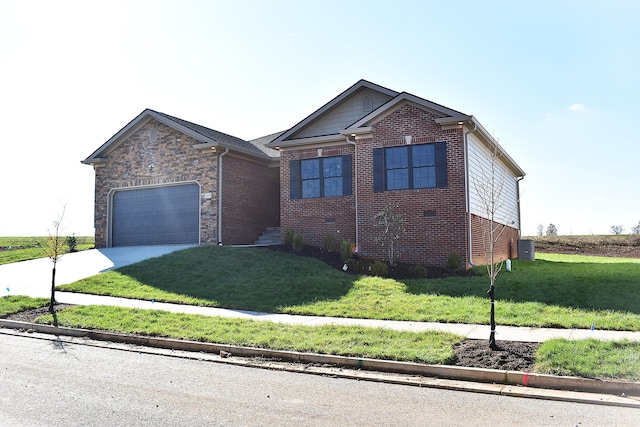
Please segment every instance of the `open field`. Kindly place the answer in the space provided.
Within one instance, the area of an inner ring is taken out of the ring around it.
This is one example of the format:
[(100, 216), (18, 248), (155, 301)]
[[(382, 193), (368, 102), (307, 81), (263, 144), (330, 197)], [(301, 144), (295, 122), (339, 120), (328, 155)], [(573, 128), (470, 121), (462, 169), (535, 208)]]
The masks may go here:
[[(5, 264), (39, 258), (44, 256), (42, 249), (38, 246), (44, 243), (49, 238), (46, 236), (37, 236), (35, 237), (0, 237), (0, 265)], [(82, 250), (89, 249), (94, 247), (94, 236), (76, 236), (77, 245), (76, 250)]]
[(535, 241), (536, 252), (598, 256), (611, 257), (640, 258), (640, 235), (588, 235), (584, 236), (543, 236), (525, 237)]

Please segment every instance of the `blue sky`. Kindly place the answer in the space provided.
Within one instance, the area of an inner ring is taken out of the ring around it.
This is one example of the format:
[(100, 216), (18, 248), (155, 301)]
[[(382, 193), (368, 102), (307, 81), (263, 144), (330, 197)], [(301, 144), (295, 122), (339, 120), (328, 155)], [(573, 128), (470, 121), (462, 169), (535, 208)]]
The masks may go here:
[(522, 182), (522, 234), (534, 235), (539, 224), (555, 224), (560, 234), (607, 234), (612, 225), (622, 225), (627, 232), (640, 221), (637, 172), (640, 164), (640, 29), (640, 2), (634, 1), (393, 1), (117, 1), (0, 1), (0, 174), (0, 235), (45, 235), (62, 204), (66, 204), (65, 234), (93, 234), (93, 168), (79, 163), (147, 107), (246, 139), (254, 138), (289, 128), (361, 78), (398, 91), (406, 91), (478, 118), (528, 174)]

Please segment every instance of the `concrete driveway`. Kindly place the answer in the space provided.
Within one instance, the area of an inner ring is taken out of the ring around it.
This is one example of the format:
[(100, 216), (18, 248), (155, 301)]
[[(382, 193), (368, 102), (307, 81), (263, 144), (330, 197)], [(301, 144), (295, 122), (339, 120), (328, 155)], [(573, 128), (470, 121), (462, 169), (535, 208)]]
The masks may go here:
[[(170, 246), (142, 246), (95, 249), (66, 254), (59, 259), (56, 272), (56, 285), (71, 283), (81, 279), (95, 275), (105, 271), (141, 261), (150, 258), (158, 257), (175, 251), (193, 247), (188, 245), (172, 245)], [(47, 257), (39, 259), (0, 265), (0, 296), (11, 295), (24, 295), (34, 297), (50, 297), (51, 276), (53, 264)]]

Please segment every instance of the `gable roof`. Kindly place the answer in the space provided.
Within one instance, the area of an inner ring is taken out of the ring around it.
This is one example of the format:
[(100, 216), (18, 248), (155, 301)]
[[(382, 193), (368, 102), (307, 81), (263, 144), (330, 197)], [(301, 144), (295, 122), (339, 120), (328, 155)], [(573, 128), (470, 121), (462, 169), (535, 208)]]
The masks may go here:
[(406, 92), (401, 92), (393, 98), (373, 111), (351, 125), (347, 129), (363, 127), (370, 125), (379, 120), (379, 118), (393, 111), (395, 107), (406, 101), (411, 102), (431, 111), (442, 117), (449, 117), (466, 116), (465, 114), (425, 99), (416, 96)]
[[(466, 125), (471, 132), (478, 132), (486, 144), (497, 147), (506, 164), (519, 176), (524, 176), (525, 174), (521, 167), (514, 161), (495, 139), (478, 121), (474, 116), (463, 113), (406, 92), (396, 92), (365, 80), (361, 80), (343, 92), (290, 129), (285, 132), (266, 145), (277, 149), (281, 147), (333, 142), (350, 135), (368, 133), (372, 130), (371, 126), (395, 110), (401, 105), (408, 102), (435, 113), (438, 117), (435, 122), (442, 125)], [(366, 88), (377, 91), (391, 97), (388, 101), (380, 105), (351, 124), (331, 135), (322, 135), (310, 137), (297, 137), (297, 133), (315, 121), (319, 120), (331, 110), (363, 88)]]
[(266, 160), (278, 159), (279, 153), (275, 150), (265, 149), (263, 141), (259, 147), (250, 142), (200, 125), (163, 113), (149, 109), (146, 109), (113, 136), (81, 163), (88, 164), (100, 163), (104, 155), (112, 151), (137, 130), (151, 120), (156, 120), (193, 138), (200, 142), (196, 147), (201, 148), (216, 147), (225, 148)]
[(356, 92), (364, 88), (370, 89), (395, 98), (399, 93), (392, 90), (362, 79), (344, 91), (310, 115), (288, 130), (284, 132), (277, 138), (267, 145), (273, 147), (279, 146), (284, 141), (288, 140), (295, 134), (322, 116), (348, 98)]

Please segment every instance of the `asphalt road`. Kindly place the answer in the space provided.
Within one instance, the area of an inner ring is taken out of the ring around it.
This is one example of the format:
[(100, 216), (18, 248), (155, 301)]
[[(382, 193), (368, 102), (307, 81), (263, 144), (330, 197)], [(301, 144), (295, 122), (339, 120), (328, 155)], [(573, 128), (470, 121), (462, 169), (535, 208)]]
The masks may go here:
[(550, 425), (569, 426), (640, 425), (640, 410), (634, 409), (517, 398), (342, 379), (235, 366), (181, 357), (194, 354), (174, 352), (173, 356), (142, 353), (131, 347), (127, 351), (99, 346), (65, 343), (53, 336), (35, 335), (17, 335), (0, 329), (0, 426), (147, 426), (445, 426), (450, 425), (477, 426)]

